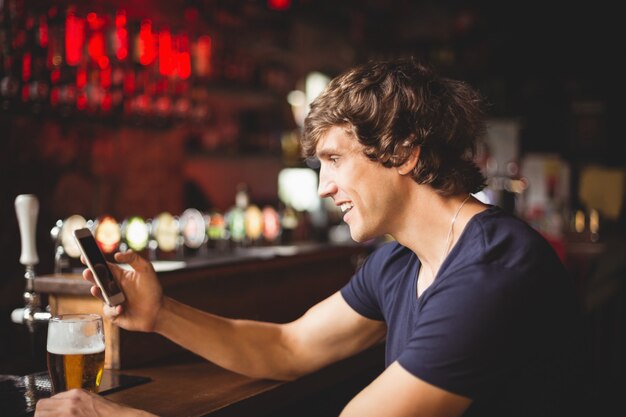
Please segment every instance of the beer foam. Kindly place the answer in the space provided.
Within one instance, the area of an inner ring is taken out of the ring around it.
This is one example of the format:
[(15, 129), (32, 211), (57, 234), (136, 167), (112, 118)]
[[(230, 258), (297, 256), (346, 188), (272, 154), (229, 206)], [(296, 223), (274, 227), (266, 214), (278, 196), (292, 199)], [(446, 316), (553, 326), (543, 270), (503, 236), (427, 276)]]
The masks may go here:
[(69, 347), (66, 345), (51, 345), (50, 342), (47, 346), (47, 351), (50, 353), (60, 355), (74, 355), (83, 354), (83, 355), (99, 353), (105, 351), (105, 346), (103, 342), (101, 346), (84, 348), (77, 348)]
[(67, 323), (61, 328), (53, 322), (48, 327), (47, 348), (48, 352), (56, 354), (90, 354), (102, 352), (105, 348), (104, 336), (100, 333), (86, 335), (78, 323)]

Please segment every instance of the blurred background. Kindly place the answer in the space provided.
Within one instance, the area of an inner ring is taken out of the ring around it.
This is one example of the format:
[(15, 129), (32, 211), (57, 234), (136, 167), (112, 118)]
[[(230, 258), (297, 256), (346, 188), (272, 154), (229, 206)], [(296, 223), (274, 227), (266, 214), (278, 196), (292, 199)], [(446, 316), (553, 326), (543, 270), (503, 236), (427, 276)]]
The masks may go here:
[[(134, 215), (149, 222), (163, 212), (178, 218), (190, 207), (215, 219), (224, 221), (221, 238), (242, 245), (288, 244), (299, 241), (340, 241), (348, 239), (333, 209), (315, 199), (315, 167), (299, 158), (298, 137), (307, 106), (328, 80), (355, 64), (372, 59), (412, 56), (428, 61), (446, 76), (463, 79), (479, 89), (489, 102), (489, 127), (476, 159), (490, 181), (480, 198), (518, 215), (540, 230), (550, 241), (572, 273), (598, 334), (597, 360), (609, 363), (607, 373), (623, 368), (623, 306), (626, 148), (622, 128), (623, 33), (620, 14), (606, 2), (534, 2), (367, 0), (195, 0), (59, 1), (0, 0), (0, 294), (0, 358), (17, 357), (24, 336), (10, 320), (10, 310), (22, 305), (23, 271), (14, 202), (17, 194), (36, 194), (40, 204), (37, 226), (38, 273), (52, 273), (58, 266), (58, 226), (74, 214), (96, 222), (107, 215), (120, 225)], [(227, 215), (233, 209), (251, 206), (272, 208), (284, 233), (263, 240), (238, 238)], [(29, 365), (0, 359), (0, 373), (23, 372)]]

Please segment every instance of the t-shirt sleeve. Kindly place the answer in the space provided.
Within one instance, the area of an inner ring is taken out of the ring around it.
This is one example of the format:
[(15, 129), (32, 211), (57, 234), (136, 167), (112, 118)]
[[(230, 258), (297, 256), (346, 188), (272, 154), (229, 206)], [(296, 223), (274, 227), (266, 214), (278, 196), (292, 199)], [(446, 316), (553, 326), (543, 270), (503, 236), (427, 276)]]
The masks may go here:
[(388, 244), (371, 253), (363, 264), (351, 279), (341, 290), (341, 294), (348, 304), (358, 313), (372, 320), (384, 320), (383, 314), (381, 310), (380, 295), (380, 283), (376, 281), (381, 277), (381, 267), (386, 255), (390, 248)]

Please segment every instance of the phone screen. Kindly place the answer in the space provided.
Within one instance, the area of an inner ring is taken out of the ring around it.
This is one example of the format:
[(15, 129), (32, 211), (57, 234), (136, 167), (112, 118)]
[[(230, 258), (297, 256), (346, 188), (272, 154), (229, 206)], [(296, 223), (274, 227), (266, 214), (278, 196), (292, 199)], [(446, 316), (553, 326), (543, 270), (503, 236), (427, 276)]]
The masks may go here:
[(106, 261), (95, 240), (92, 236), (87, 236), (85, 237), (78, 237), (80, 243), (84, 250), (86, 255), (91, 263), (97, 277), (104, 288), (104, 290), (109, 297), (122, 292), (114, 278), (110, 270), (107, 265)]

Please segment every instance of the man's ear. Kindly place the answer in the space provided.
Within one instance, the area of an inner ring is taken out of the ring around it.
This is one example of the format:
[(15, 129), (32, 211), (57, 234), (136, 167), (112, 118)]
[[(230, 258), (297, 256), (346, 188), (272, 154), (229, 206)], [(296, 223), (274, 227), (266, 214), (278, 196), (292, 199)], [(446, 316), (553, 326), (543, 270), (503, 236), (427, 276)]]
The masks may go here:
[(398, 173), (401, 175), (406, 175), (412, 171), (415, 167), (419, 158), (421, 151), (421, 146), (416, 146), (411, 152), (407, 160), (401, 165), (397, 167)]

